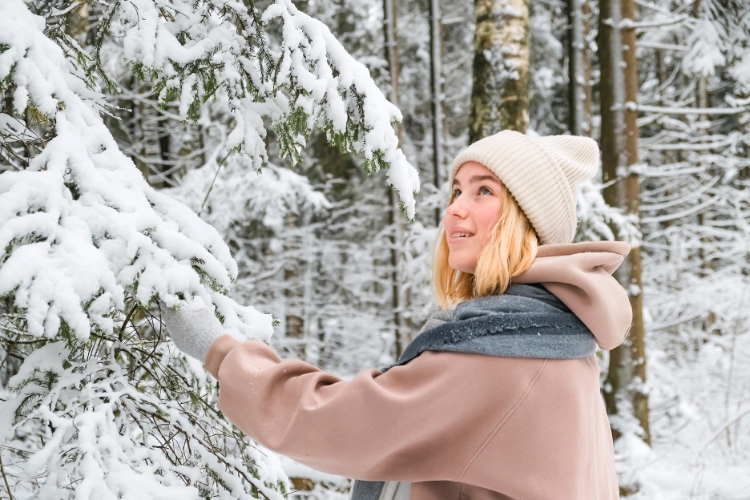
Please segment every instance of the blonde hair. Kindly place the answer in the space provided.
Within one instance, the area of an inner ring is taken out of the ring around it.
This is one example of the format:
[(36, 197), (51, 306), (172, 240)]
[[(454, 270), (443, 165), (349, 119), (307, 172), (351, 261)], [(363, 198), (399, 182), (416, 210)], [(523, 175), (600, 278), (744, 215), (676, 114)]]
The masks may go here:
[(477, 297), (504, 294), (510, 284), (512, 279), (528, 269), (536, 256), (539, 243), (537, 235), (527, 218), (509, 191), (503, 186), (500, 217), (492, 231), (490, 239), (478, 258), (477, 266), (474, 274), (454, 270), (449, 264), (449, 249), (443, 226), (439, 231), (433, 265), (433, 283), (440, 306), (445, 309), (451, 305)]

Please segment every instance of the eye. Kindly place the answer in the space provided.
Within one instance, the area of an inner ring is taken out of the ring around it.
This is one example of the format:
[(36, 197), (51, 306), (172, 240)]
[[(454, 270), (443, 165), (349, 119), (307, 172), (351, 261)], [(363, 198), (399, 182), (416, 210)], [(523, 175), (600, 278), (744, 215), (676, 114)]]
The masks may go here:
[(484, 186), (480, 188), (479, 193), (483, 195), (491, 195), (492, 193), (492, 191), (488, 188)]
[(452, 193), (452, 199), (454, 199), (458, 197), (461, 193), (461, 190), (459, 189), (454, 189)]

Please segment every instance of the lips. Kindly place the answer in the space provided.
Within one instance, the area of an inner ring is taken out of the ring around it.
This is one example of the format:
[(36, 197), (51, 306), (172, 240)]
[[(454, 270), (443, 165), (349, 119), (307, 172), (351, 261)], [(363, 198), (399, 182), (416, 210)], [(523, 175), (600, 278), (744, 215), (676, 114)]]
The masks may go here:
[(448, 234), (451, 241), (469, 238), (474, 236), (474, 233), (470, 231), (465, 228), (459, 227), (453, 227), (448, 230)]

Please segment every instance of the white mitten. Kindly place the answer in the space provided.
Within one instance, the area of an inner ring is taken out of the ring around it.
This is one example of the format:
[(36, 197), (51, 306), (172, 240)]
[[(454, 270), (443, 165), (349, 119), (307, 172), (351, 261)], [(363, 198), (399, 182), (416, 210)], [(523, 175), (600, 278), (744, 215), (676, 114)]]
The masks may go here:
[(203, 308), (196, 310), (173, 309), (161, 304), (162, 319), (174, 343), (180, 351), (204, 363), (211, 344), (223, 334), (223, 327), (212, 311), (207, 308)]

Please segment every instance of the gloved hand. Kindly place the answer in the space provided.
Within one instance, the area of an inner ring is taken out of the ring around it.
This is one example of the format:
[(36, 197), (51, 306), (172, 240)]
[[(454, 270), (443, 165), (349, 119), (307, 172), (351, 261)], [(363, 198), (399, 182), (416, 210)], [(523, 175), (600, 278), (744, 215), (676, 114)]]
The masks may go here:
[(173, 309), (161, 303), (162, 320), (167, 328), (172, 340), (179, 350), (205, 364), (208, 351), (212, 343), (223, 334), (223, 327), (212, 311), (207, 308), (202, 308), (197, 310)]

